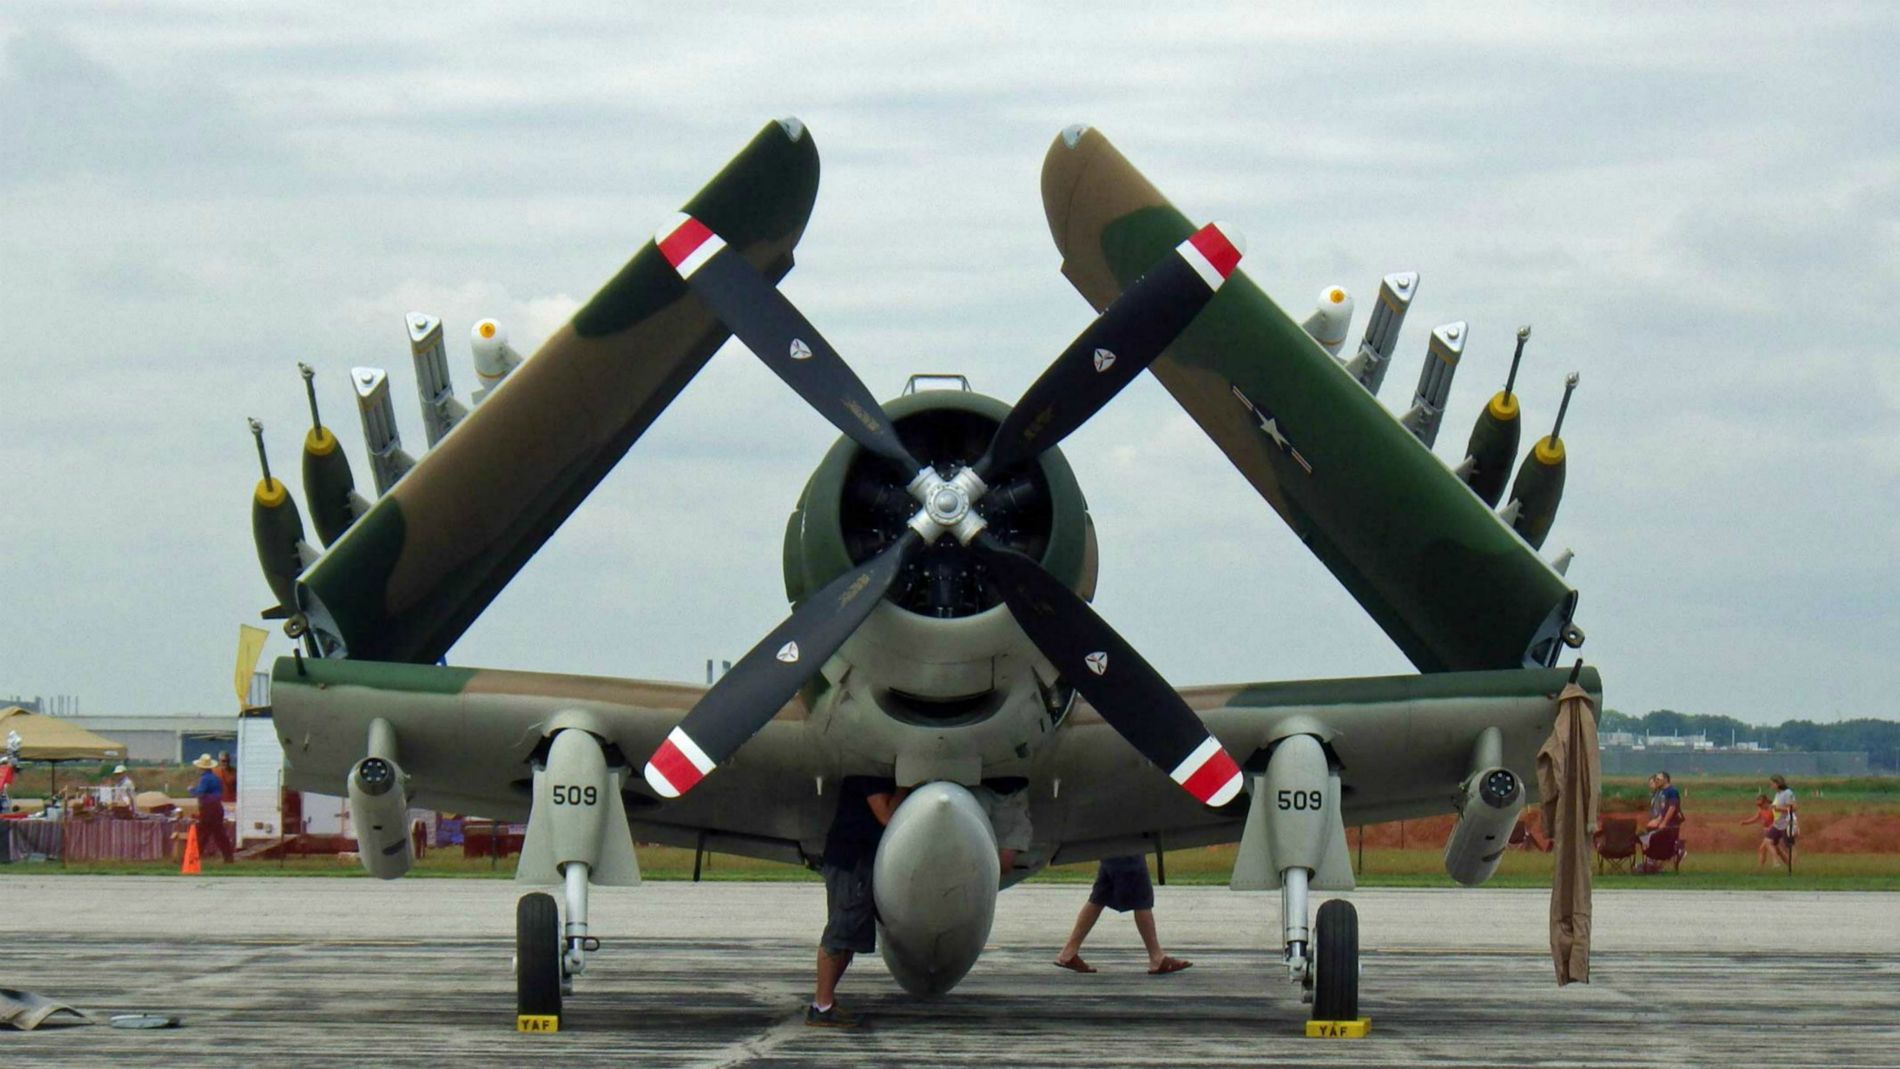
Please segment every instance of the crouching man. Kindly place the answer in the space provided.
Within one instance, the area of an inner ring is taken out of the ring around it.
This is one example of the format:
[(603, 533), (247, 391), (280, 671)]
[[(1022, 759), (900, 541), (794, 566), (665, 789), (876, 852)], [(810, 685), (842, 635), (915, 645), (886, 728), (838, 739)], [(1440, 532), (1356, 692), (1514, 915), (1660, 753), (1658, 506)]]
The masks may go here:
[(892, 779), (867, 776), (847, 776), (839, 784), (837, 812), (829, 829), (820, 868), (826, 886), (827, 920), (818, 951), (815, 995), (806, 1012), (806, 1023), (812, 1026), (857, 1027), (863, 1020), (835, 1003), (835, 988), (856, 954), (876, 950), (876, 922), (872, 878), (875, 855), (885, 827), (908, 791), (897, 789)]

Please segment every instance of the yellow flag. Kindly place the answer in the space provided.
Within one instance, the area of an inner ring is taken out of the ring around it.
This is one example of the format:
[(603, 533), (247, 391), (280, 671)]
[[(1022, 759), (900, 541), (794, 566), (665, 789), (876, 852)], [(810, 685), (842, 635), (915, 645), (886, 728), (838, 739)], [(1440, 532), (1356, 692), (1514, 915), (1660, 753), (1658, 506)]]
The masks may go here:
[(250, 683), (269, 633), (264, 629), (246, 625), (240, 625), (234, 681), (235, 690), (240, 708), (248, 707)]

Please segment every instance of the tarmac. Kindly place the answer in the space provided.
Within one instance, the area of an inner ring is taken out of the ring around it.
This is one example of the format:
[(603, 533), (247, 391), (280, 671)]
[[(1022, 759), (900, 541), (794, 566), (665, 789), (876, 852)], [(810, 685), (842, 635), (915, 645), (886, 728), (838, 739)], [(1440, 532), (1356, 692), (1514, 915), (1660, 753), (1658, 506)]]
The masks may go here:
[(11, 1069), (59, 1065), (512, 1065), (543, 1058), (563, 1065), (746, 1066), (1523, 1065), (1900, 1067), (1900, 894), (1623, 891), (1597, 893), (1592, 983), (1557, 988), (1548, 951), (1545, 892), (1509, 890), (1366, 890), (1349, 894), (1361, 913), (1362, 1011), (1372, 1019), (1372, 1035), (1348, 1041), (1304, 1038), (1306, 1010), (1274, 960), (1278, 895), (1175, 886), (1158, 888), (1157, 922), (1169, 952), (1195, 961), (1185, 973), (1151, 978), (1129, 920), (1107, 914), (1084, 950), (1100, 974), (1080, 976), (1050, 966), (1087, 888), (1073, 885), (1018, 886), (1001, 896), (990, 949), (958, 990), (931, 1002), (905, 996), (875, 956), (860, 957), (841, 985), (841, 1001), (872, 1018), (860, 1033), (803, 1026), (824, 894), (815, 883), (663, 883), (595, 891), (593, 929), (605, 942), (567, 1003), (562, 1032), (549, 1036), (514, 1032), (511, 950), (515, 884), (474, 879), (168, 878), (21, 875), (19, 865), (0, 872), (0, 986), (33, 990), (99, 1016), (136, 1010), (182, 1014), (183, 1028), (150, 1032), (49, 1024), (30, 1034), (0, 1029), (0, 1063)]

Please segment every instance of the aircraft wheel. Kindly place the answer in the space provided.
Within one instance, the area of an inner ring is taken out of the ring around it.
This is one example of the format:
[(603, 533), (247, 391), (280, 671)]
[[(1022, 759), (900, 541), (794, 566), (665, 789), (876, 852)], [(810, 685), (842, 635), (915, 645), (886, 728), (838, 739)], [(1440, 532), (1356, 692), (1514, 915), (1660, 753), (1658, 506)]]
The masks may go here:
[(558, 909), (553, 896), (535, 891), (518, 899), (516, 946), (517, 1016), (560, 1016), (562, 1008), (562, 983), (560, 927)]
[(1359, 974), (1358, 949), (1358, 924), (1355, 906), (1344, 900), (1329, 900), (1320, 906), (1315, 923), (1314, 992), (1312, 1016), (1314, 1020), (1340, 1021), (1357, 1019), (1359, 1015), (1357, 1002)]

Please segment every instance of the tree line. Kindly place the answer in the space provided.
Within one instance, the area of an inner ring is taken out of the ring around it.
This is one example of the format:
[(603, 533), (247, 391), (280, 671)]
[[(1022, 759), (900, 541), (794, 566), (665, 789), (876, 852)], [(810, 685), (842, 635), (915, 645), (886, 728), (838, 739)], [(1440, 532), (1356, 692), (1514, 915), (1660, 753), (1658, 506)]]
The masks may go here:
[(1802, 719), (1788, 720), (1777, 726), (1752, 724), (1724, 715), (1683, 713), (1667, 709), (1652, 711), (1642, 716), (1633, 716), (1613, 710), (1605, 710), (1598, 721), (1600, 732), (1628, 732), (1653, 735), (1703, 735), (1719, 745), (1727, 745), (1732, 740), (1757, 742), (1769, 749), (1788, 751), (1866, 751), (1871, 768), (1900, 772), (1900, 721), (1864, 718), (1824, 724)]

